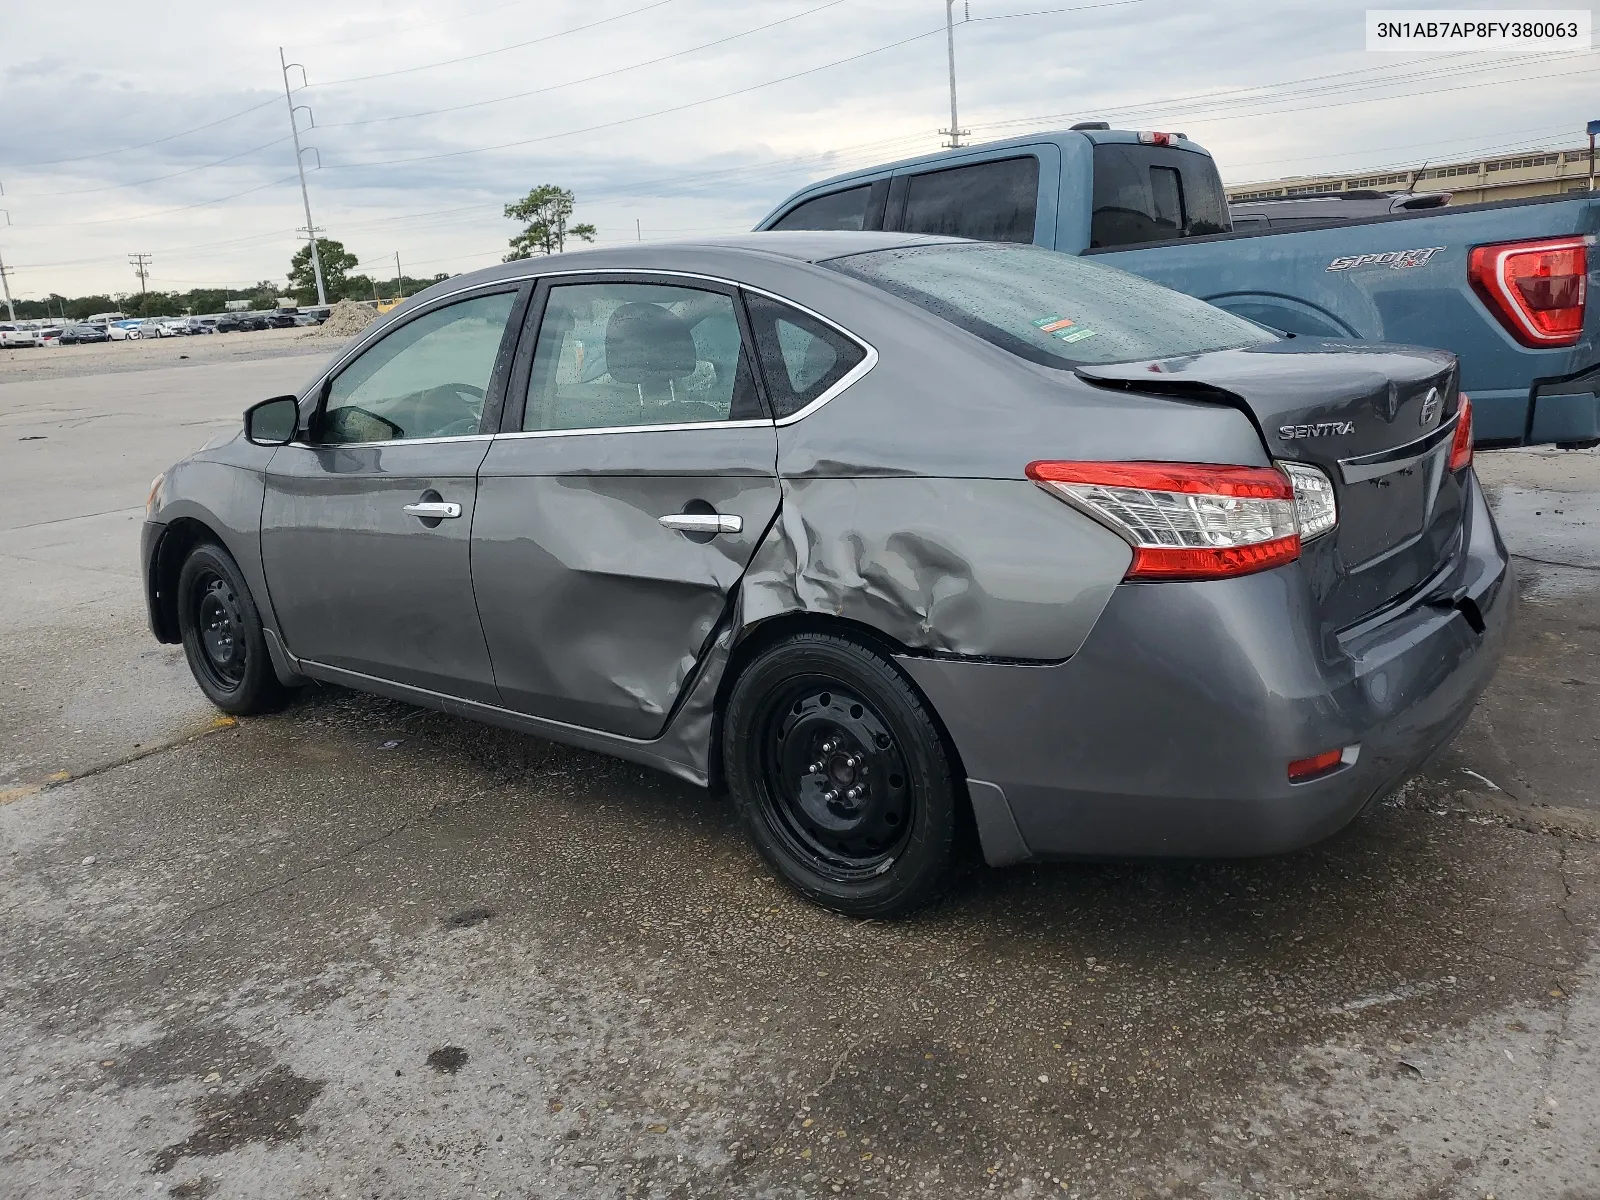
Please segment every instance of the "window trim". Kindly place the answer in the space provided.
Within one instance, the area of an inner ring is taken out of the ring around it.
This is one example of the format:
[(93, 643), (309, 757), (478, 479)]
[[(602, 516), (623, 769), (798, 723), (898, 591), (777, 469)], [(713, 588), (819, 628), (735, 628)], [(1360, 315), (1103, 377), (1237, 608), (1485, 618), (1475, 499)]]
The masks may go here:
[[(790, 298), (743, 282), (692, 272), (658, 268), (588, 268), (535, 276), (539, 289), (528, 310), (521, 333), (514, 367), (508, 381), (508, 398), (520, 393), (522, 399), (502, 405), (501, 430), (492, 436), (497, 439), (521, 439), (649, 432), (654, 433), (701, 430), (790, 426), (810, 415), (864, 377), (879, 362), (878, 350), (858, 334)], [(520, 430), (526, 396), (526, 386), (549, 289), (566, 279), (592, 279), (597, 276), (610, 276), (623, 283), (631, 277), (645, 277), (652, 281), (677, 279), (718, 285), (716, 291), (732, 291), (742, 334), (753, 357), (752, 366), (763, 408), (772, 413), (742, 297), (744, 292), (760, 295), (790, 307), (826, 325), (857, 344), (865, 353), (861, 361), (808, 405), (783, 419), (766, 418), (563, 430)]]
[[(299, 399), (301, 410), (295, 438), (284, 446), (319, 451), (332, 449), (488, 441), (495, 435), (486, 426), (499, 423), (503, 414), (507, 383), (514, 366), (514, 349), (520, 342), (520, 331), (508, 339), (507, 335), (519, 330), (525, 317), (532, 289), (527, 286), (530, 277), (518, 277), (476, 284), (443, 295), (402, 318), (387, 324), (363, 338), (347, 352), (334, 360)], [(376, 441), (327, 443), (307, 441), (312, 420), (325, 406), (332, 381), (368, 349), (415, 320), (455, 303), (500, 294), (513, 294), (513, 303), (485, 392), (485, 404), (478, 431), (472, 434), (389, 439)]]

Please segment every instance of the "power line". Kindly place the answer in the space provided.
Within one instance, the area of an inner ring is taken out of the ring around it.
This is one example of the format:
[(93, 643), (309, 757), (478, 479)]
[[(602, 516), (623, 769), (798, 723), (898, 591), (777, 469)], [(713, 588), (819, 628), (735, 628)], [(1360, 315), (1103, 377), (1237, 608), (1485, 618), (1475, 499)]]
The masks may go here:
[(84, 161), (157, 145), (215, 127), (266, 107), (275, 102), (274, 98), (199, 126), (145, 142), (77, 156), (53, 160), (45, 160), (8, 164), (13, 167), (45, 166)]
[[(398, 165), (456, 157), (523, 146), (608, 129), (659, 116), (668, 115), (749, 93), (883, 53), (943, 32), (941, 26), (893, 42), (794, 73), (702, 99), (577, 129), (504, 143), (425, 155), (368, 162), (329, 164), (328, 170)], [(1139, 4), (1144, 0), (1106, 0), (1106, 2), (1055, 10), (1049, 12), (1075, 12)], [(1030, 13), (1017, 16), (1034, 16)]]
[(345, 45), (397, 35), (444, 24), (456, 25), (463, 20), (467, 20), (528, 2), (528, 0), (507, 0), (507, 2), (468, 12), (454, 15), (448, 18), (389, 29), (385, 29), (375, 33), (322, 41), (308, 44), (308, 48), (317, 48), (326, 46)]
[(44, 193), (23, 193), (18, 198), (48, 198), (89, 194), (140, 186), (167, 180), (225, 164), (288, 141), (290, 136), (286, 135), (263, 144), (214, 161), (164, 175), (137, 181), (104, 185), (100, 187)]
[(611, 23), (676, 2), (676, 0), (653, 0), (645, 5), (582, 25), (522, 42), (456, 58), (405, 68), (319, 83), (315, 86), (328, 88), (418, 72), (480, 59), (539, 44)]
[(462, 111), (530, 97), (612, 77), (679, 58), (758, 33), (842, 4), (846, 0), (828, 0), (823, 4), (762, 25), (663, 56), (578, 79), (550, 85), (529, 91), (437, 109), (399, 115), (325, 124), (322, 129), (344, 128), (413, 119)]
[(294, 181), (296, 176), (290, 175), (270, 182), (222, 197), (158, 211), (133, 215), (74, 222), (60, 222), (29, 224), (24, 227), (32, 229), (65, 228), (145, 220), (222, 203)]

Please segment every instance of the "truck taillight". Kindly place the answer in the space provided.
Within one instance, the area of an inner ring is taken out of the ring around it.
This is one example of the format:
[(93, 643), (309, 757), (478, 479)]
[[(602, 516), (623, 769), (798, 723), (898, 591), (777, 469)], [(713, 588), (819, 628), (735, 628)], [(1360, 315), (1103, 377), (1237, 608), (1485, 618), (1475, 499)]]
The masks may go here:
[(1171, 146), (1174, 136), (1182, 136), (1164, 132), (1140, 132), (1138, 136), (1139, 142), (1143, 144), (1151, 144), (1161, 146)]
[(1124, 578), (1132, 580), (1203, 580), (1243, 575), (1294, 562), (1301, 554), (1301, 534), (1296, 512), (1296, 491), (1285, 472), (1272, 468), (1155, 462), (1037, 461), (1027, 466), (1026, 475), (1047, 491), (1111, 529), (1133, 546), (1133, 558)]
[(1475, 291), (1517, 341), (1529, 347), (1556, 347), (1573, 345), (1582, 334), (1586, 298), (1588, 237), (1566, 238), (1485, 246), (1473, 248), (1469, 261), (1469, 279)]
[(1453, 438), (1448, 463), (1448, 470), (1455, 473), (1471, 465), (1473, 454), (1472, 410), (1470, 398), (1464, 393), (1460, 393), (1459, 398), (1456, 429)]

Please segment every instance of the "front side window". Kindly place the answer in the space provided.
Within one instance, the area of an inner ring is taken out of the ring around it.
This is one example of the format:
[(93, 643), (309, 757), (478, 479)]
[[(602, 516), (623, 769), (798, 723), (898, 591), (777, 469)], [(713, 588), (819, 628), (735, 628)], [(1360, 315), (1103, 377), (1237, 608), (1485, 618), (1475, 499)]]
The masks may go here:
[(580, 430), (760, 419), (763, 415), (731, 295), (682, 286), (633, 283), (558, 284), (550, 289), (535, 351), (522, 426), (524, 431)]
[(775, 418), (781, 419), (795, 414), (820, 397), (866, 357), (860, 345), (824, 323), (788, 305), (760, 295), (748, 294), (746, 300), (764, 376)]
[(1006, 242), (1032, 243), (1034, 237), (1039, 179), (1039, 159), (1031, 155), (925, 173), (909, 177), (904, 214), (898, 226), (902, 231)]
[(1254, 324), (1197, 299), (1094, 261), (1029, 246), (945, 244), (864, 253), (827, 261), (823, 265), (872, 283), (1019, 356), (1050, 366), (1136, 361), (1265, 344), (1278, 339)]
[(810, 199), (790, 210), (771, 227), (775, 230), (842, 230), (859, 231), (864, 229), (872, 190), (870, 184)]
[(514, 291), (465, 300), (439, 308), (405, 323), (366, 350), (333, 379), (312, 430), (314, 442), (341, 444), (411, 438), (466, 436), (479, 432), (485, 398), (516, 296)]

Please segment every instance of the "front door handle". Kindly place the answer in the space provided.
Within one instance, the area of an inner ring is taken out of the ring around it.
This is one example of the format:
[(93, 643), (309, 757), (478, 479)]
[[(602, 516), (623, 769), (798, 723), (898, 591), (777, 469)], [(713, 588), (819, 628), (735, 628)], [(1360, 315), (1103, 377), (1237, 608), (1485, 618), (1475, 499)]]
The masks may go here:
[(461, 505), (453, 502), (433, 501), (421, 501), (403, 506), (402, 510), (405, 514), (424, 520), (454, 519), (460, 517), (462, 513)]
[(691, 534), (736, 534), (742, 532), (743, 522), (739, 515), (712, 513), (676, 513), (659, 516), (658, 521), (663, 527)]

